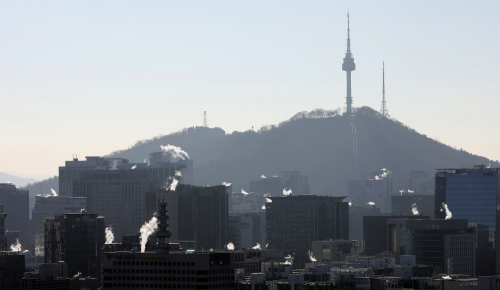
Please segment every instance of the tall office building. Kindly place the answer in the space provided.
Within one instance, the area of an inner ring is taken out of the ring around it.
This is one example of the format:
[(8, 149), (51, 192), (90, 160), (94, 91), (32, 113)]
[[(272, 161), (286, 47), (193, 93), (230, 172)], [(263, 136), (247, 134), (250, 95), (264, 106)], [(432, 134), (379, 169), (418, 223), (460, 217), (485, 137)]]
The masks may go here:
[(178, 185), (175, 191), (162, 189), (146, 193), (146, 219), (149, 220), (157, 210), (159, 199), (164, 198), (168, 204), (169, 212), (170, 230), (172, 233), (172, 240), (197, 241), (199, 249), (224, 249), (228, 242), (228, 229), (229, 215), (228, 194), (224, 185), (214, 186), (206, 186)]
[(416, 194), (424, 194), (428, 195), (430, 194), (434, 194), (435, 182), (434, 176), (429, 175), (427, 172), (418, 170), (410, 170), (409, 173), (402, 176), (399, 181), (398, 189), (407, 191), (409, 190)]
[(349, 206), (349, 234), (350, 240), (363, 240), (363, 216), (376, 216), (381, 215), (380, 209), (375, 206), (363, 207), (359, 206)]
[(418, 194), (403, 192), (399, 195), (395, 195), (391, 197), (391, 215), (402, 216), (423, 215), (430, 216), (432, 219), (434, 216), (434, 194), (430, 195)]
[(424, 265), (431, 265), (435, 268), (435, 273), (458, 274), (464, 274), (472, 277), (476, 277), (476, 242), (474, 228), (469, 228), (467, 219), (443, 220), (426, 220), (416, 219), (401, 218), (397, 219), (391, 219), (387, 221), (388, 233), (388, 247), (390, 251), (396, 253), (396, 262), (399, 262), (400, 255), (415, 255), (416, 259), (416, 263)]
[(443, 203), (447, 204), (447, 206), (452, 215), (451, 219), (468, 219), (469, 223), (486, 226), (491, 242), (495, 245), (496, 251), (496, 273), (500, 274), (500, 254), (497, 253), (500, 248), (500, 239), (496, 238), (500, 229), (500, 168), (489, 168), (489, 166), (481, 165), (473, 168), (449, 169), (438, 169), (435, 178), (435, 193), (434, 214), (437, 219), (446, 219), (446, 210), (443, 209)]
[(128, 170), (153, 170), (158, 178), (166, 184), (167, 178), (174, 175), (176, 170), (181, 171), (182, 175), (178, 178), (181, 184), (194, 184), (193, 160), (182, 160), (173, 161), (171, 155), (165, 152), (154, 152), (149, 155), (150, 163), (130, 163), (128, 159), (122, 158), (115, 158), (92, 156), (87, 156), (85, 160), (79, 160), (75, 158), (71, 161), (66, 161), (65, 166), (59, 167), (59, 196), (73, 196), (73, 182), (82, 178), (82, 173), (89, 171), (105, 171)]
[(250, 192), (261, 195), (266, 194), (270, 196), (283, 196), (283, 189), (291, 189), (294, 195), (305, 195), (310, 193), (308, 177), (304, 176), (298, 171), (281, 171), (279, 176), (272, 176), (266, 177), (262, 176), (259, 180), (253, 181), (250, 182)]
[(229, 229), (228, 240), (233, 243), (236, 249), (240, 249), (242, 248), (249, 249), (257, 245), (257, 243), (264, 247), (266, 243), (265, 229), (266, 227), (265, 212), (252, 212), (248, 213), (229, 213)]
[(363, 216), (363, 238), (365, 242), (365, 255), (374, 255), (382, 253), (388, 251), (388, 238), (387, 221), (390, 219), (404, 218), (413, 219), (429, 219), (429, 216), (399, 216), (382, 215), (378, 216)]
[(45, 235), (44, 239), (45, 245), (45, 263), (56, 263), (60, 261), (66, 262), (68, 269), (68, 277), (72, 277), (79, 272), (85, 277), (90, 276), (96, 278), (101, 277), (101, 250), (105, 242), (105, 226), (104, 218), (92, 213), (82, 213), (74, 214), (70, 213), (56, 216), (54, 218), (45, 220)]
[[(181, 289), (234, 289), (234, 279), (235, 263), (234, 252), (198, 252), (193, 250), (181, 251), (175, 251), (169, 247), (168, 239), (171, 235), (169, 229), (169, 215), (166, 211), (171, 209), (163, 194), (157, 208), (159, 224), (156, 234), (157, 243), (156, 252), (143, 252), (139, 253), (126, 251), (116, 251), (117, 244), (106, 245), (102, 260), (103, 269), (102, 273), (103, 281), (103, 289), (136, 289), (155, 288), (170, 289), (174, 288)], [(206, 202), (207, 199), (200, 198), (199, 202)]]
[(15, 185), (8, 183), (0, 183), (0, 204), (4, 204), (4, 213), (8, 214), (9, 218), (5, 220), (5, 231), (19, 231), (19, 241), (26, 247), (30, 243), (28, 222), (29, 224), (29, 191), (18, 189)]
[(0, 251), (7, 251), (7, 237), (5, 233), (5, 220), (7, 216), (3, 209), (3, 204), (0, 204)]
[(390, 211), (390, 205), (388, 201), (393, 191), (393, 180), (391, 176), (378, 177), (378, 175), (374, 175), (373, 177), (365, 179), (348, 180), (348, 201), (352, 203), (353, 206), (368, 206), (374, 204), (384, 212)]
[(309, 261), (307, 254), (313, 241), (335, 239), (349, 239), (349, 207), (347, 202), (343, 202), (344, 197), (323, 196), (309, 195), (298, 195), (300, 196), (270, 197), (271, 202), (266, 204), (267, 241), (269, 242), (268, 248), (273, 249), (283, 249), (286, 255), (295, 255), (294, 265), (300, 267), (304, 267), (305, 263)]
[(35, 255), (40, 256), (44, 256), (44, 237), (45, 219), (50, 218), (54, 218), (54, 216), (66, 213), (80, 213), (87, 208), (87, 202), (86, 198), (76, 198), (64, 196), (37, 195), (34, 207), (32, 211), (32, 218), (34, 225), (33, 231), (35, 239)]

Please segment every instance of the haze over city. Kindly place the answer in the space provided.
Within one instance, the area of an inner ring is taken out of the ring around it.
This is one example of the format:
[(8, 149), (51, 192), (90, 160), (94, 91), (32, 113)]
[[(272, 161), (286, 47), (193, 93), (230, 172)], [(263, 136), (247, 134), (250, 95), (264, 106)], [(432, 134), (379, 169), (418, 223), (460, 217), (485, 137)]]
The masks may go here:
[(333, 110), (345, 106), (345, 73), (341, 68), (346, 42), (346, 12), (350, 10), (352, 51), (357, 66), (352, 75), (353, 107), (368, 106), (378, 111), (381, 104), (382, 64), (385, 60), (387, 108), (392, 117), (421, 133), (446, 144), (493, 160), (500, 159), (500, 136), (492, 133), (500, 122), (498, 69), (499, 65), (497, 29), (500, 25), (497, 15), (500, 4), (496, 1), (469, 2), (321, 1), (310, 2), (286, 1), (254, 1), (250, 3), (215, 1), (191, 3), (169, 1), (123, 2), (47, 3), (30, 1), (2, 3), (0, 7), (0, 88), (2, 141), (0, 145), (0, 171), (14, 175), (40, 179), (58, 174), (57, 168), (76, 153), (80, 156), (109, 154), (113, 151), (127, 148), (137, 141), (171, 133), (189, 127), (203, 125), (203, 111), (207, 112), (208, 127), (221, 127), (228, 133), (279, 123), (299, 112), (320, 108)]

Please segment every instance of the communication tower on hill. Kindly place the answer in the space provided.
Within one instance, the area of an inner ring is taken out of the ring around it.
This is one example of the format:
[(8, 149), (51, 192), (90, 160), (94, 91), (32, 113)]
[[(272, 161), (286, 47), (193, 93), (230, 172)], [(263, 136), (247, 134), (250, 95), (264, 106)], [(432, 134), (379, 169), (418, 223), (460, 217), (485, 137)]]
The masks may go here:
[(382, 104), (380, 112), (384, 117), (390, 117), (388, 113), (387, 106), (386, 107), (385, 90), (385, 65), (383, 61), (383, 85), (382, 94), (383, 92)]
[(346, 99), (347, 109), (345, 114), (349, 116), (352, 115), (352, 106), (351, 83), (351, 71), (355, 71), (355, 66), (354, 59), (351, 52), (350, 45), (350, 34), (349, 17), (349, 13), (347, 14), (348, 22), (348, 28), (347, 49), (346, 54), (343, 60), (342, 69), (342, 70), (346, 71), (347, 79), (347, 94)]
[(205, 112), (204, 110), (203, 125), (204, 127), (208, 127), (207, 122), (206, 110)]

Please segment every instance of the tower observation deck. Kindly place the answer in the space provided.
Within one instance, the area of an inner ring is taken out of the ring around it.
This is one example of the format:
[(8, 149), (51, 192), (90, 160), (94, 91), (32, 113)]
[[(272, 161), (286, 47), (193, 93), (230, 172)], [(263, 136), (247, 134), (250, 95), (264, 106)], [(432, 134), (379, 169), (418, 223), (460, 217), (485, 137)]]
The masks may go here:
[(351, 52), (350, 45), (350, 36), (349, 17), (349, 13), (347, 14), (348, 22), (348, 28), (347, 49), (346, 54), (343, 60), (342, 69), (342, 70), (346, 71), (347, 79), (347, 89), (346, 104), (347, 106), (346, 115), (352, 115), (352, 106), (351, 83), (351, 71), (355, 71), (355, 66), (354, 59)]

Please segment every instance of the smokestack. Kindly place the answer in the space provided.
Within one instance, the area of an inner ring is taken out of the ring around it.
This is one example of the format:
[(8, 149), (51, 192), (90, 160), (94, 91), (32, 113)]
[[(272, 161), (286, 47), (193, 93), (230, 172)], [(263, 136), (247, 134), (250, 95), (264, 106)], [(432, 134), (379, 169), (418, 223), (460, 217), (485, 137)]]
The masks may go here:
[(169, 253), (169, 238), (171, 237), (171, 233), (169, 230), (169, 224), (167, 223), (169, 218), (166, 207), (167, 207), (167, 203), (163, 197), (159, 202), (158, 219), (159, 220), (158, 227), (158, 231), (156, 232), (157, 242), (156, 253)]

